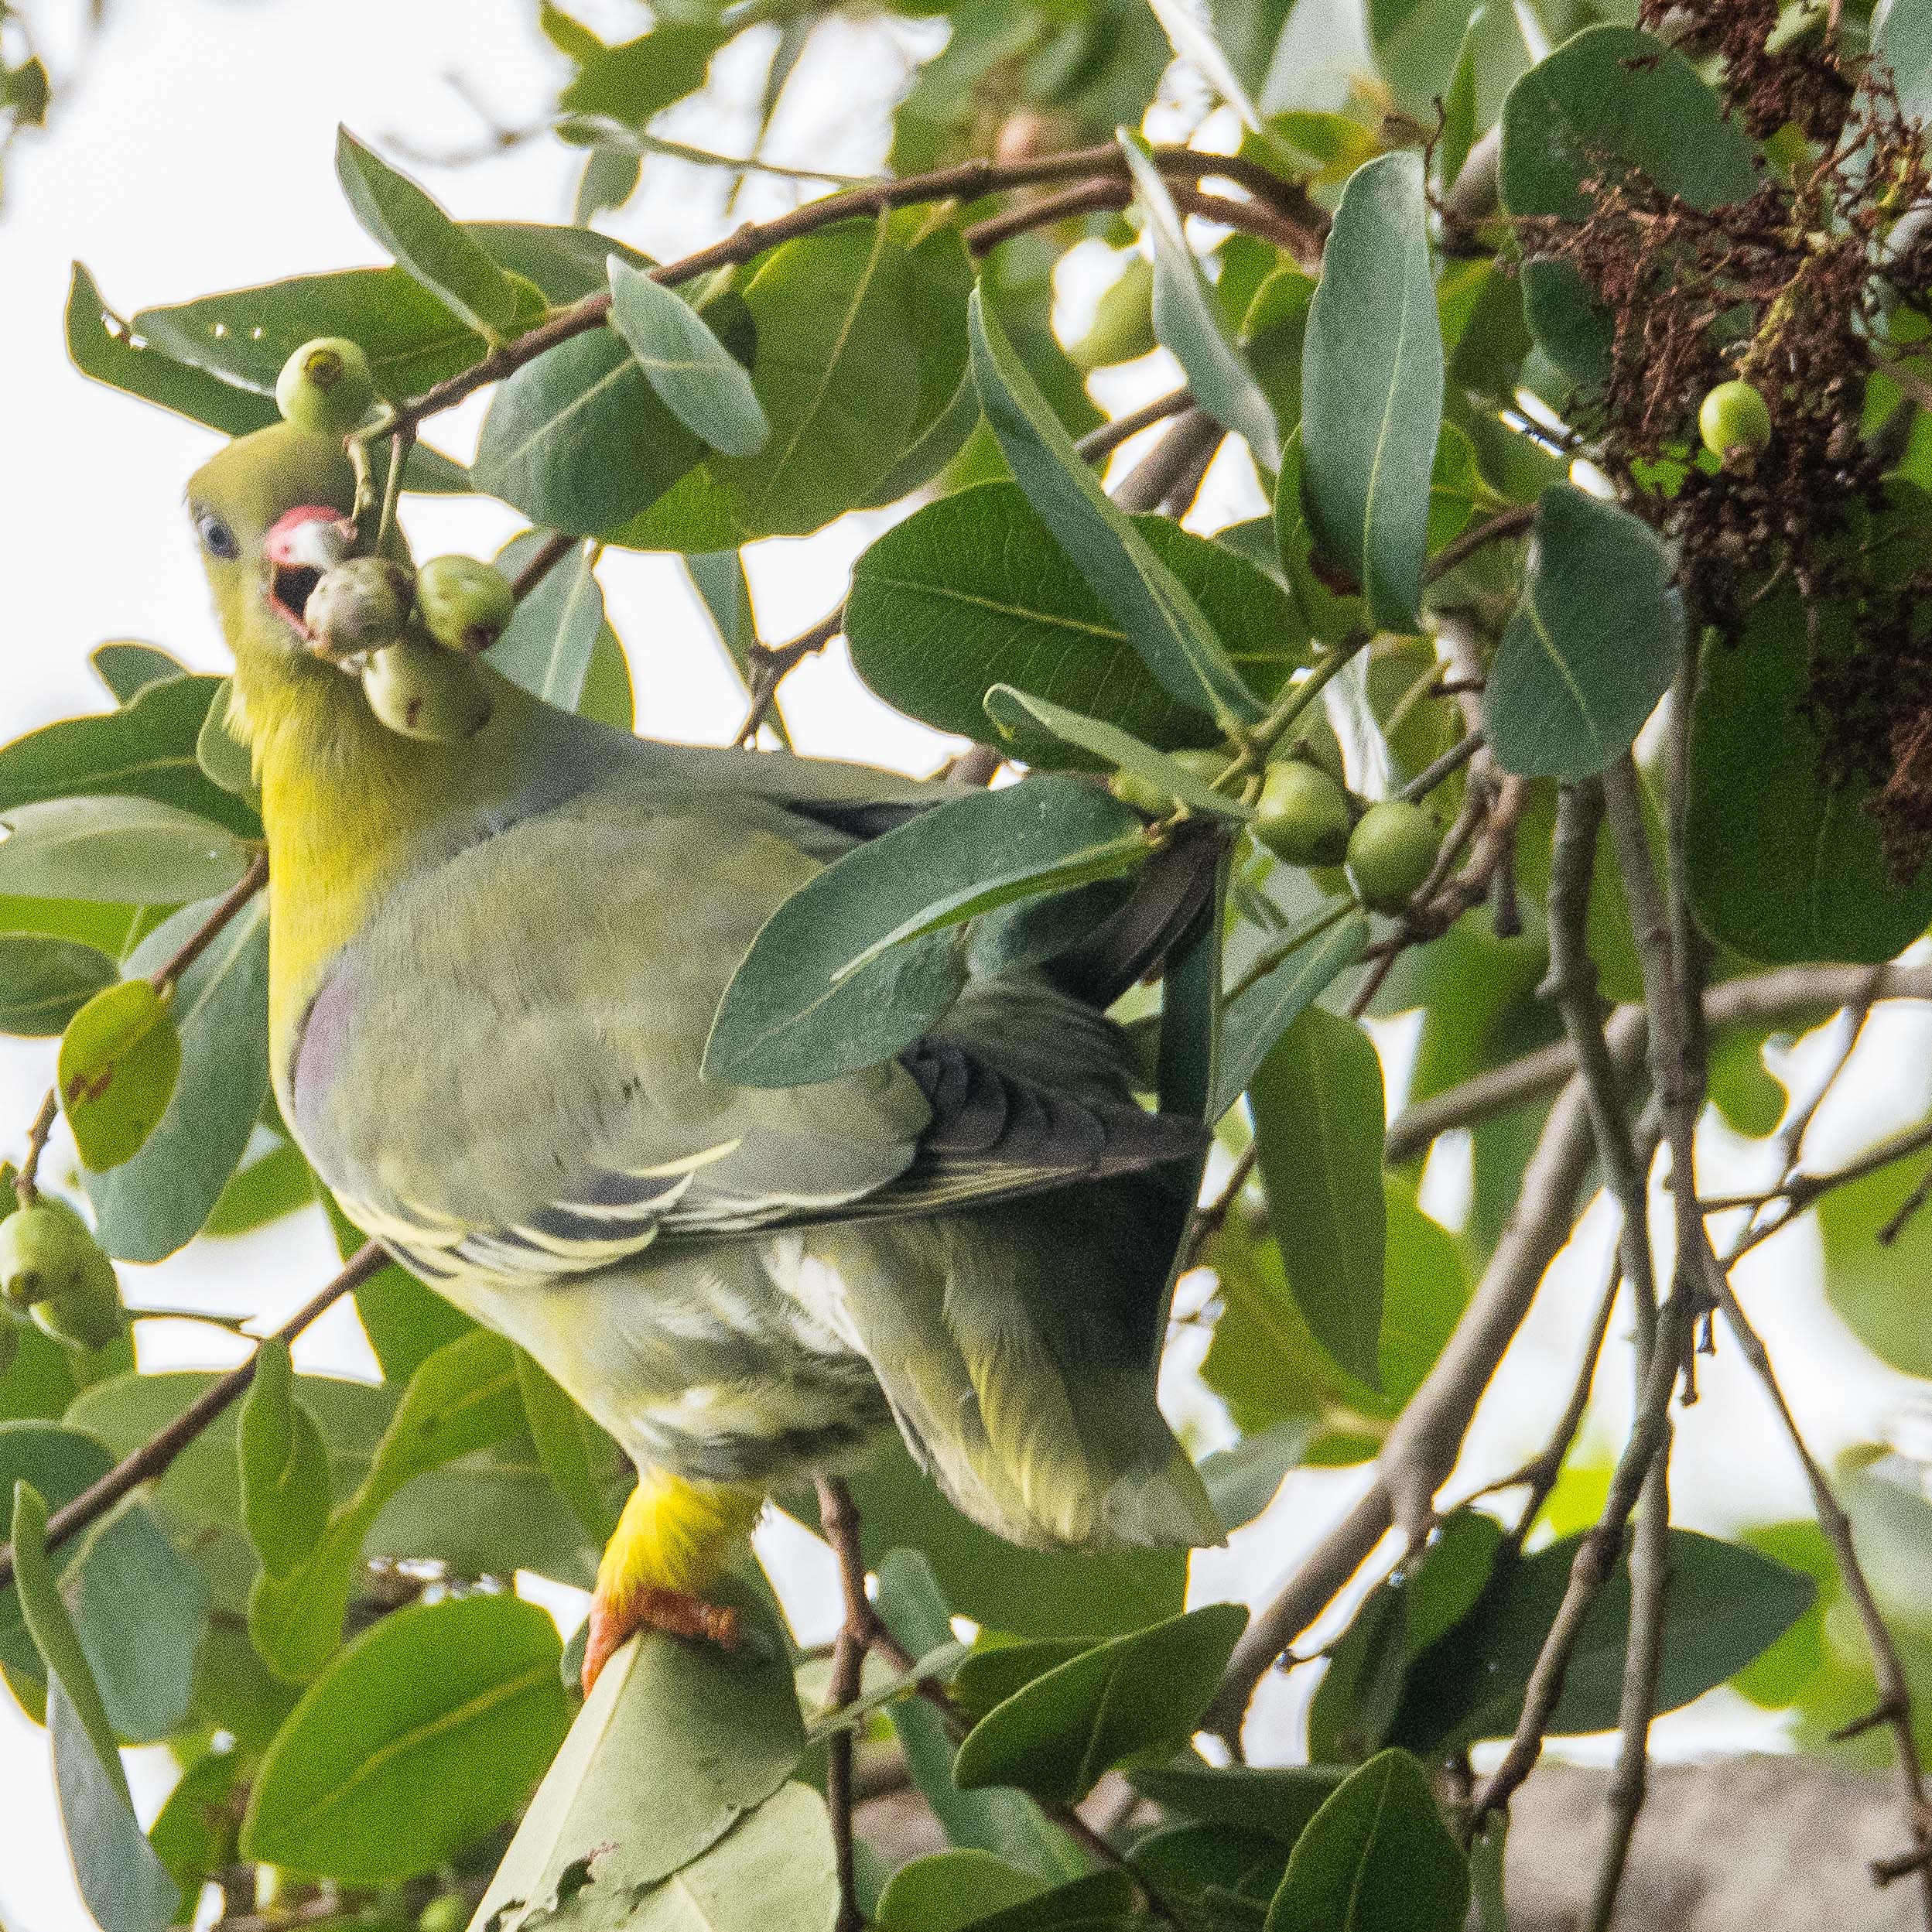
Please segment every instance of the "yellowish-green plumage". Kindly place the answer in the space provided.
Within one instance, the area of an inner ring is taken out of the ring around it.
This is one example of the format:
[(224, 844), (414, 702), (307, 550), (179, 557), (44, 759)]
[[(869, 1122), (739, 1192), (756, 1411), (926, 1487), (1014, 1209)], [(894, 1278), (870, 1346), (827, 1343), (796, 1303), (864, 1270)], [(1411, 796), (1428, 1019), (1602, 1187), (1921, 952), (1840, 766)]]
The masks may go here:
[(529, 1350), (650, 1472), (607, 1562), (606, 1595), (698, 1588), (771, 1485), (861, 1457), (890, 1420), (963, 1510), (1018, 1541), (1212, 1542), (1219, 1530), (1193, 1470), (1153, 1406), (1167, 1260), (1151, 1234), (1164, 1220), (1144, 1171), (1188, 1144), (1185, 1132), (1134, 1107), (1121, 1044), (1105, 1020), (1033, 973), (973, 985), (933, 1038), (899, 1059), (819, 1087), (771, 1091), (715, 1086), (698, 1069), (715, 1003), (762, 919), (822, 863), (932, 792), (856, 767), (651, 744), (558, 713), (492, 674), (492, 719), (467, 744), (433, 746), (392, 736), (371, 716), (354, 680), (312, 657), (276, 604), (263, 540), (287, 511), (350, 501), (348, 467), (330, 441), (283, 426), (230, 446), (190, 489), (224, 627), (236, 655), (237, 726), (256, 759), (270, 849), (272, 1055), (277, 1093), (304, 1151), (354, 1216), (433, 1286)]

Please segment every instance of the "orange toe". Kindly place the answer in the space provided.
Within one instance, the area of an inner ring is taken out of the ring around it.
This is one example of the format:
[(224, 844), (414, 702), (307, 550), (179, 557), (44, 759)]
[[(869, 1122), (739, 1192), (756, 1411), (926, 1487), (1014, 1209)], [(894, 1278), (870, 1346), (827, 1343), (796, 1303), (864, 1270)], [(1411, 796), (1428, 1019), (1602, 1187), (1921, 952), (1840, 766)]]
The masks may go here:
[(713, 1604), (692, 1592), (648, 1586), (629, 1593), (621, 1603), (600, 1588), (593, 1598), (587, 1629), (581, 1681), (586, 1697), (610, 1657), (638, 1630), (648, 1629), (687, 1640), (708, 1641), (728, 1651), (737, 1651), (746, 1642), (743, 1615), (736, 1609)]

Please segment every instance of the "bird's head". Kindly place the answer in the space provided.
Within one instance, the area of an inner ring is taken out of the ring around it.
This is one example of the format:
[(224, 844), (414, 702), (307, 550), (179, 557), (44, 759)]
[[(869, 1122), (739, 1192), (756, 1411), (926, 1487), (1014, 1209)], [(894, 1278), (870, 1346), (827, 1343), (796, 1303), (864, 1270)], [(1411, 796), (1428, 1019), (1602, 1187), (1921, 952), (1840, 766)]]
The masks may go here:
[(348, 515), (354, 496), (354, 478), (340, 438), (279, 423), (234, 440), (195, 474), (186, 499), (223, 628), (245, 681), (306, 658), (308, 637), (304, 614), (307, 598), (323, 573), (353, 553), (357, 533)]

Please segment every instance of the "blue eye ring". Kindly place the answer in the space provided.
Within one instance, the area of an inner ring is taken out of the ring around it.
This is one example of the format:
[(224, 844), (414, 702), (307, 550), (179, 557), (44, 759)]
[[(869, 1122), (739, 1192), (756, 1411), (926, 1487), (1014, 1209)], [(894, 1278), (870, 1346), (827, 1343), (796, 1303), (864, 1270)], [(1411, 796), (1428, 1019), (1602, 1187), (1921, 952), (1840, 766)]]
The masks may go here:
[(240, 554), (240, 545), (230, 527), (212, 512), (203, 511), (196, 514), (195, 525), (201, 543), (210, 555), (222, 561), (234, 561)]

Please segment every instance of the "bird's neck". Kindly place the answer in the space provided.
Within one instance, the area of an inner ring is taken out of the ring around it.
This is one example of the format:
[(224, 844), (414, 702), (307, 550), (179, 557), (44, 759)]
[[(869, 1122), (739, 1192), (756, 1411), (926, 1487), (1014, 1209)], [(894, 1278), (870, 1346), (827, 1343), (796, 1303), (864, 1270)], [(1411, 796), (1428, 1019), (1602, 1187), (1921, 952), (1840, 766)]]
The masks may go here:
[(491, 678), (494, 716), (477, 739), (451, 747), (405, 739), (383, 727), (371, 713), (357, 680), (316, 661), (282, 652), (267, 660), (238, 655), (233, 729), (250, 747), (261, 789), (270, 863), (271, 1030), (277, 1067), (292, 1050), (299, 1023), (335, 956), (364, 925), (375, 906), (401, 879), (465, 844), (491, 785), (514, 766), (515, 747), (532, 701), (507, 682)]

